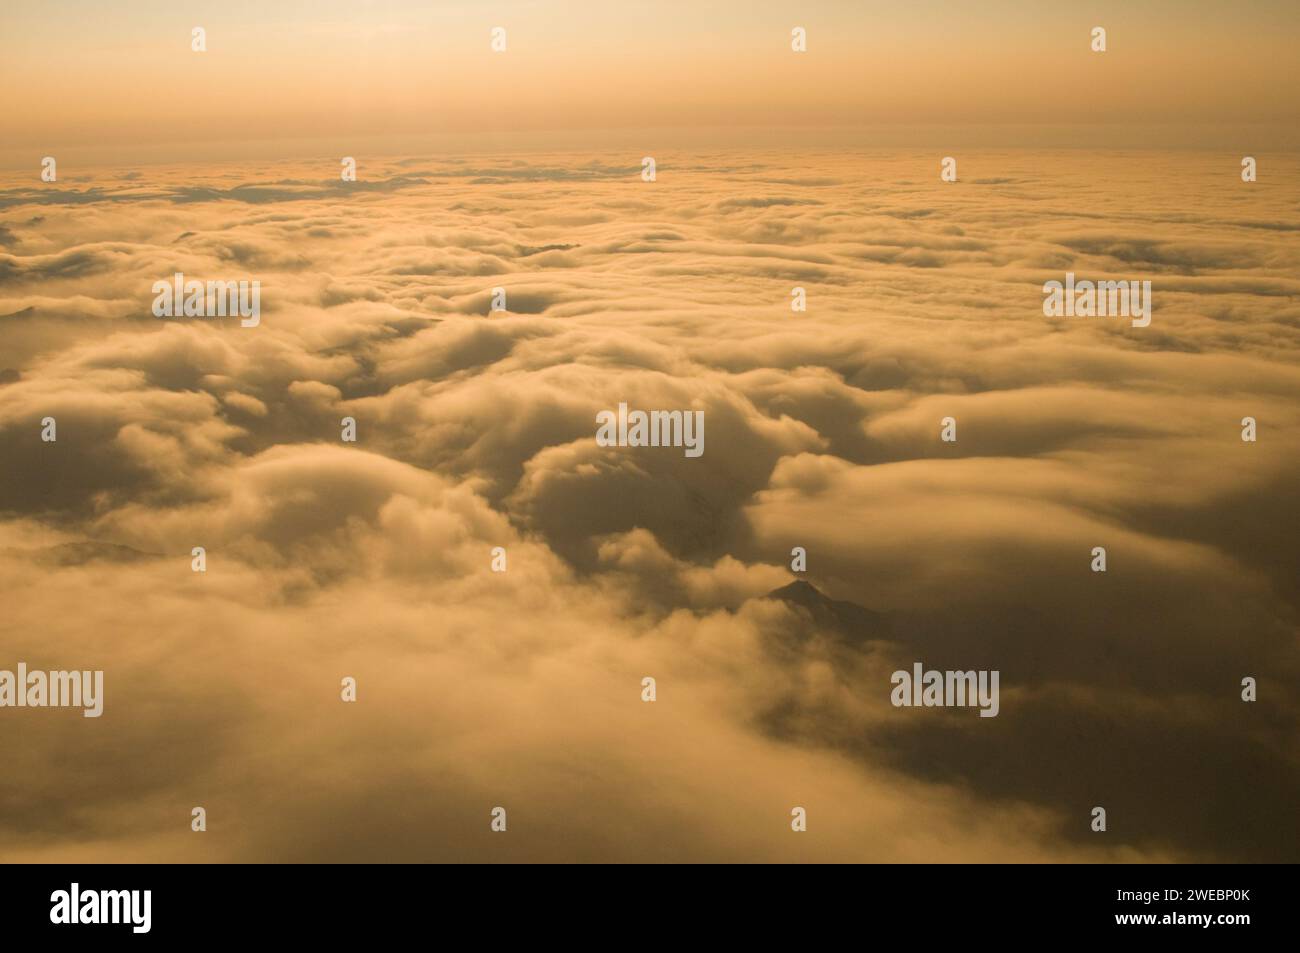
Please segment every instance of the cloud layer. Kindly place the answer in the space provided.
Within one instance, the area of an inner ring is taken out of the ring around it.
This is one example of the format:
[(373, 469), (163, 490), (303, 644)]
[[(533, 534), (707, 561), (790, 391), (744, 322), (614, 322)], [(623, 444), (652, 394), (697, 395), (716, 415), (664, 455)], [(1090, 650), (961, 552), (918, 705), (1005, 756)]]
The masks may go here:
[[(337, 160), (246, 168), (170, 167), (63, 174), (55, 185), (10, 180), (0, 192), (0, 590), (0, 665), (105, 670), (105, 715), (0, 708), (8, 767), (0, 779), (0, 856), (15, 860), (936, 860), (1297, 859), (1300, 555), (1292, 528), (1300, 518), (1300, 202), (1295, 158), (1262, 160), (1259, 183), (1241, 184), (1231, 157), (1006, 153), (961, 155), (958, 183), (939, 182), (937, 157), (905, 154), (663, 154), (655, 183), (640, 181), (639, 155), (360, 159), (361, 182), (337, 183)], [(891, 708), (889, 674), (912, 665), (1001, 671), (1001, 714)], [(1065, 275), (1153, 281), (1154, 320), (1043, 317), (1041, 285)], [(618, 406), (705, 411), (706, 453), (597, 446), (595, 413)], [(174, 275), (262, 282), (262, 320), (152, 317), (150, 286)], [(807, 581), (888, 621), (866, 638), (768, 593), (789, 582), (791, 549), (808, 550)], [(506, 837), (488, 831), (493, 806), (510, 811)], [(790, 833), (792, 806), (808, 808), (808, 833)], [(208, 809), (208, 833), (189, 832), (194, 805)], [(1088, 830), (1093, 806), (1107, 807), (1109, 831)], [(207, 548), (208, 572), (190, 572), (191, 547)], [(1259, 702), (1240, 700), (1242, 677), (1259, 679)], [(339, 701), (342, 677), (358, 679), (358, 702)], [(1092, 547), (1107, 548), (1108, 572), (1090, 572)], [(1258, 442), (1240, 440), (1242, 417), (1258, 420)], [(357, 443), (340, 441), (341, 418), (357, 420)], [(657, 678), (658, 701), (640, 701), (645, 675)], [(940, 441), (942, 418), (956, 418), (958, 441)], [(41, 441), (42, 418), (57, 419), (57, 442)], [(808, 311), (790, 310), (793, 287), (807, 290)], [(491, 311), (492, 288), (506, 289), (507, 312)], [(507, 550), (508, 571), (490, 571), (496, 546)]]

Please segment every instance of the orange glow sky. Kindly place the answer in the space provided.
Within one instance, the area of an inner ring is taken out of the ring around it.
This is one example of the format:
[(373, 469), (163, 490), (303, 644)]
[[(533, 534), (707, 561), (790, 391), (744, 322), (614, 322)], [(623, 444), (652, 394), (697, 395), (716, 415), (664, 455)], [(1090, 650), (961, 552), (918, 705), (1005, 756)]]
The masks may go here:
[[(32, 154), (71, 149), (132, 162), (178, 151), (193, 158), (236, 142), (312, 140), (355, 151), (365, 139), (435, 137), (445, 146), (473, 148), (505, 134), (524, 134), (547, 146), (583, 146), (648, 129), (680, 129), (680, 142), (764, 134), (782, 144), (777, 130), (798, 129), (807, 144), (883, 127), (946, 127), (1015, 126), (1022, 132), (984, 137), (985, 144), (1018, 144), (1024, 129), (1057, 129), (1051, 146), (1090, 145), (1293, 148), (1298, 109), (1300, 12), (1289, 2), (1093, 3), (1085, 10), (1047, 9), (1042, 3), (1000, 0), (958, 10), (936, 3), (826, 3), (813, 10), (788, 2), (386, 2), (257, 2), (104, 4), (66, 1), (6, 8), (0, 47), (8, 99), (0, 119), (5, 164), (28, 166)], [(1089, 50), (1089, 30), (1105, 25), (1110, 49), (1102, 56)], [(491, 52), (488, 31), (499, 24), (508, 30), (508, 52)], [(808, 30), (808, 53), (790, 52), (790, 29), (798, 25)], [(192, 26), (207, 30), (207, 53), (190, 51)]]

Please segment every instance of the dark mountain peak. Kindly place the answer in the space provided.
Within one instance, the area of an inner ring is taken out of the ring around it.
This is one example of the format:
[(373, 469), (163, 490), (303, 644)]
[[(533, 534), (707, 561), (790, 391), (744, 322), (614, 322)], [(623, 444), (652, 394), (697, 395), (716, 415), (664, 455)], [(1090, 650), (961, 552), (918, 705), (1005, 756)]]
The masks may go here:
[(787, 585), (770, 592), (767, 597), (804, 604), (827, 603), (832, 601), (811, 584), (803, 580), (795, 580)]
[(796, 580), (769, 593), (767, 597), (795, 605), (807, 610), (817, 624), (834, 629), (851, 641), (857, 642), (886, 638), (888, 621), (885, 615), (851, 602), (831, 599), (811, 584), (802, 580)]

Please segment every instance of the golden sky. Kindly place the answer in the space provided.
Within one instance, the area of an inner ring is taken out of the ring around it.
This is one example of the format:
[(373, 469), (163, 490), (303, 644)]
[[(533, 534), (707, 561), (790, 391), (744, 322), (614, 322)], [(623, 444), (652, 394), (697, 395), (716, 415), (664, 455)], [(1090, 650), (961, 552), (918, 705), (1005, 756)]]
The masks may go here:
[[(481, 147), (509, 134), (529, 134), (548, 146), (586, 146), (623, 131), (680, 130), (679, 142), (730, 136), (841, 142), (829, 130), (869, 137), (882, 126), (979, 127), (994, 124), (1019, 128), (1001, 141), (1017, 145), (1029, 128), (1052, 129), (1051, 145), (1216, 146), (1240, 137), (1222, 130), (1248, 127), (1251, 149), (1292, 145), (1300, 107), (1299, 12), (1287, 2), (1102, 2), (1083, 9), (1016, 0), (975, 4), (715, 2), (248, 2), (107, 4), (66, 1), (6, 7), (0, 49), (7, 99), (0, 123), (5, 162), (29, 165), (31, 154), (71, 148), (138, 162), (190, 148), (187, 158), (247, 142), (247, 152), (282, 151), (287, 140), (311, 139), (350, 153), (381, 137), (425, 138), (447, 147)], [(1089, 31), (1099, 24), (1108, 30), (1108, 52), (1090, 52)], [(792, 53), (789, 32), (797, 25), (808, 30), (808, 53)], [(493, 54), (488, 43), (494, 25), (507, 28), (507, 52)], [(206, 29), (207, 53), (190, 51), (191, 27)]]

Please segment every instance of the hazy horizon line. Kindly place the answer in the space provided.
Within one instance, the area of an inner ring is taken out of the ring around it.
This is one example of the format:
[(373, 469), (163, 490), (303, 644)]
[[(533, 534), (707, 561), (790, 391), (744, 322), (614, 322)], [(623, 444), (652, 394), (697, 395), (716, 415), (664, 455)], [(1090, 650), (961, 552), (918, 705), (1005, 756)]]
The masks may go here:
[[(859, 126), (832, 125), (700, 127), (695, 126), (622, 128), (598, 132), (594, 129), (430, 134), (369, 134), (353, 136), (284, 137), (140, 142), (113, 144), (86, 141), (0, 149), (0, 172), (37, 168), (45, 154), (88, 168), (235, 161), (292, 161), (359, 153), (385, 159), (436, 154), (463, 155), (606, 153), (626, 150), (667, 153), (748, 150), (757, 153), (842, 153), (855, 150), (977, 150), (984, 154), (1001, 152), (1258, 154), (1300, 154), (1300, 132), (1262, 123), (1210, 124), (1192, 129), (1175, 124), (1117, 123), (1087, 123), (1052, 125), (968, 123), (958, 124), (917, 124), (887, 123)], [(790, 136), (804, 140), (791, 144)]]

